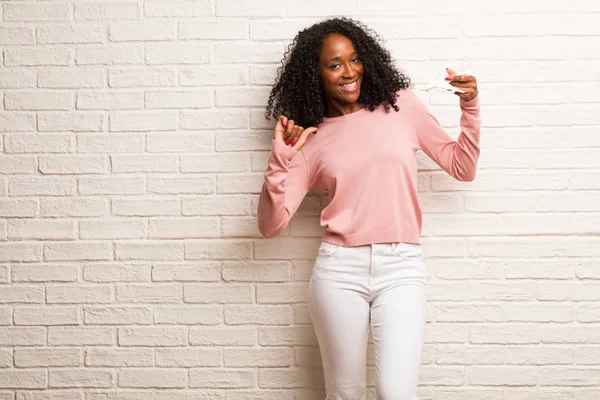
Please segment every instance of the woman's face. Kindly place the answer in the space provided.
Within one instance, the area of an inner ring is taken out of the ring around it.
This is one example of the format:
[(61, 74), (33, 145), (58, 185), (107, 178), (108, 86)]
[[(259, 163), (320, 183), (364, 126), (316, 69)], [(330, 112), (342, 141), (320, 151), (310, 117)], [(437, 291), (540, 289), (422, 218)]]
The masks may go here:
[(363, 65), (356, 50), (353, 45), (351, 40), (340, 34), (331, 34), (324, 39), (319, 61), (319, 70), (324, 86), (326, 97), (330, 100), (348, 103), (356, 103), (359, 97), (363, 73)]

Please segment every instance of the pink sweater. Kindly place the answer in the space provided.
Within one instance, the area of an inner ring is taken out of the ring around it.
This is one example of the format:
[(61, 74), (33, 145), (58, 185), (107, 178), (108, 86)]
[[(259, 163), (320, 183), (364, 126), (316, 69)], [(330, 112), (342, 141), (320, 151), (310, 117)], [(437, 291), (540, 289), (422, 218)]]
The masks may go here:
[(421, 149), (446, 172), (460, 181), (473, 181), (479, 154), (480, 121), (478, 96), (469, 102), (460, 102), (462, 113), (460, 121), (462, 131), (456, 142), (449, 137), (423, 103), (412, 91), (407, 89), (397, 92), (399, 113), (392, 109), (387, 114), (381, 104), (372, 112), (367, 109), (337, 117), (324, 119), (316, 135), (310, 135), (304, 147), (299, 151), (274, 140), (258, 205), (258, 228), (263, 236), (269, 238), (279, 235), (286, 227), (310, 188), (327, 189), (330, 203), (322, 211), (320, 223), (326, 231), (321, 240), (344, 246), (359, 246), (368, 244), (397, 242), (420, 243), (422, 216), (417, 194), (417, 172), (416, 151)]

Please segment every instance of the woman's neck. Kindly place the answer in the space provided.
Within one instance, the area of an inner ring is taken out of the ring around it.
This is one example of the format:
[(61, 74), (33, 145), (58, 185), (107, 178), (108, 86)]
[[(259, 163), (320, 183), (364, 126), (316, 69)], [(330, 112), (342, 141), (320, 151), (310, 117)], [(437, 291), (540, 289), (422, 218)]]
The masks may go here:
[(352, 103), (344, 103), (344, 104), (336, 102), (329, 101), (328, 104), (327, 117), (332, 118), (353, 113), (362, 109), (366, 106), (358, 102)]

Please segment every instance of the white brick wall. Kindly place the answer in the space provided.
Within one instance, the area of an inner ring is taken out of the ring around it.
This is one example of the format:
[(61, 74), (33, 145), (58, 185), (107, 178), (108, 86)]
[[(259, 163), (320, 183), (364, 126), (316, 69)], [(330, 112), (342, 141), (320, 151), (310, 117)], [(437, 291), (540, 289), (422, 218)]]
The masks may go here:
[[(0, 400), (315, 400), (324, 398), (321, 362), (304, 297), (321, 231), (317, 221), (327, 194), (312, 190), (281, 237), (265, 241), (258, 233), (255, 214), (272, 135), (272, 124), (262, 116), (275, 71), (288, 43), (298, 30), (324, 17), (342, 14), (358, 18), (381, 33), (397, 61), (417, 85), (427, 82), (445, 65), (460, 69), (465, 58), (480, 83), (482, 110), (482, 154), (476, 181), (458, 184), (420, 153), (419, 191), (424, 211), (423, 241), (430, 284), (426, 337), (419, 392), (421, 400), (597, 400), (600, 396), (600, 174), (600, 2), (589, 0), (430, 1), (236, 0), (115, 0), (66, 1), (0, 0), (0, 293)], [(456, 136), (459, 110), (453, 95), (420, 93), (450, 134)], [(369, 399), (374, 400), (374, 354), (369, 344), (368, 375)]]

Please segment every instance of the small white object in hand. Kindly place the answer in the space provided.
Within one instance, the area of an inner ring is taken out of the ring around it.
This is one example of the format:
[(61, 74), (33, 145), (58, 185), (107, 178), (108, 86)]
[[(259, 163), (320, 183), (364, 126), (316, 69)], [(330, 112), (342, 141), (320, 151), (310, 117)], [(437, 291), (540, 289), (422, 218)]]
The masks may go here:
[[(448, 75), (446, 71), (444, 71), (439, 74), (434, 82), (432, 82), (425, 87), (424, 86), (424, 90), (428, 91), (433, 90), (438, 90), (445, 91), (453, 93), (465, 93), (465, 91), (459, 88), (453, 86), (447, 81), (445, 79)], [(462, 74), (457, 74), (460, 75)]]

